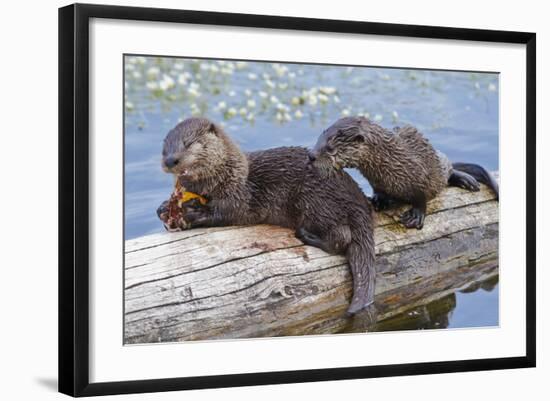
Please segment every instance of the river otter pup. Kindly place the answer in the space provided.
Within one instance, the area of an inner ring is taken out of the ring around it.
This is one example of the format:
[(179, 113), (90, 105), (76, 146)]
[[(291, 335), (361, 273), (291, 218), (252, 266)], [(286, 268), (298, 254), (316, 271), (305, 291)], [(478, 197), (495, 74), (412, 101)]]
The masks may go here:
[[(192, 227), (257, 224), (271, 224), (291, 228), (305, 244), (318, 247), (329, 253), (345, 254), (352, 272), (353, 282), (353, 297), (347, 312), (353, 314), (373, 303), (375, 274), (374, 266), (373, 216), (372, 207), (367, 198), (351, 177), (345, 171), (337, 172), (327, 179), (315, 168), (309, 164), (306, 149), (301, 147), (283, 147), (244, 154), (229, 138), (220, 127), (203, 118), (188, 118), (170, 131), (164, 141), (162, 165), (164, 170), (175, 175), (187, 190), (205, 197), (208, 201), (204, 207), (187, 210), (185, 217)], [(159, 218), (163, 211), (161, 206), (159, 210)]]
[(372, 202), (376, 210), (382, 210), (396, 203), (410, 203), (413, 207), (401, 215), (400, 220), (408, 228), (422, 229), (428, 200), (435, 198), (446, 186), (455, 186), (474, 191), (479, 191), (479, 182), (488, 185), (496, 194), (498, 200), (498, 185), (492, 176), (481, 166), (465, 163), (451, 163), (444, 154), (435, 150), (426, 138), (415, 128), (411, 126), (396, 128), (391, 132), (363, 117), (346, 117), (340, 119), (322, 133), (313, 149), (309, 154), (310, 162), (322, 169), (340, 169), (348, 167), (358, 168), (374, 189)]

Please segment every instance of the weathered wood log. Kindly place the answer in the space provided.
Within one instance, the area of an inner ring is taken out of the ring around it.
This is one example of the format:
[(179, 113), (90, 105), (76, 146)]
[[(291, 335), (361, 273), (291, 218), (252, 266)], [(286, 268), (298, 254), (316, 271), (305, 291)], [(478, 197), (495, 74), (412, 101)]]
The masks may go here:
[[(364, 330), (359, 317), (349, 318), (345, 314), (351, 295), (351, 276), (344, 257), (327, 254), (319, 249), (303, 245), (290, 230), (273, 226), (255, 226), (194, 229), (176, 233), (162, 233), (125, 241), (125, 343), (135, 343), (332, 333)], [(423, 230), (406, 230), (396, 221), (403, 208), (378, 214), (375, 235), (377, 259), (376, 302), (379, 311), (378, 320), (387, 319), (415, 306), (421, 305), (498, 274), (498, 203), (485, 186), (480, 192), (474, 193), (451, 187), (428, 205), (428, 212)]]

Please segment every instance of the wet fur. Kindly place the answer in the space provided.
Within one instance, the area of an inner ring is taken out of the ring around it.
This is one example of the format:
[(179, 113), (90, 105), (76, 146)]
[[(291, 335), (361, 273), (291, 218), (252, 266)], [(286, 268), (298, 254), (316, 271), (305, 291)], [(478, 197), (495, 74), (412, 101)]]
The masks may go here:
[(427, 139), (414, 127), (408, 126), (390, 131), (362, 117), (346, 117), (337, 121), (322, 134), (312, 152), (315, 159), (315, 165), (324, 170), (332, 168), (339, 169), (347, 167), (357, 168), (373, 187), (374, 193), (373, 200), (376, 207), (380, 209), (396, 202), (413, 204), (413, 208), (404, 214), (400, 220), (408, 227), (422, 228), (425, 211), (427, 202), (435, 197), (445, 188), (450, 185), (459, 186), (474, 191), (479, 190), (478, 181), (490, 186), (498, 196), (498, 187), (492, 177), (480, 166), (462, 163), (451, 164), (445, 155), (434, 149)]
[(197, 211), (191, 211), (185, 216), (191, 219), (192, 226), (208, 226), (262, 224), (272, 224), (296, 230), (296, 236), (309, 245), (316, 246), (330, 253), (346, 255), (352, 272), (354, 292), (348, 312), (352, 314), (373, 303), (375, 279), (374, 262), (373, 215), (369, 201), (351, 177), (342, 170), (331, 173), (330, 178), (308, 163), (307, 150), (301, 147), (283, 147), (243, 154), (220, 128), (205, 119), (192, 118), (181, 123), (168, 134), (164, 145), (163, 156), (179, 155), (181, 161), (175, 169), (170, 169), (163, 165), (166, 171), (176, 174), (186, 170), (189, 176), (180, 178), (182, 185), (189, 191), (205, 195), (209, 200), (207, 207)]

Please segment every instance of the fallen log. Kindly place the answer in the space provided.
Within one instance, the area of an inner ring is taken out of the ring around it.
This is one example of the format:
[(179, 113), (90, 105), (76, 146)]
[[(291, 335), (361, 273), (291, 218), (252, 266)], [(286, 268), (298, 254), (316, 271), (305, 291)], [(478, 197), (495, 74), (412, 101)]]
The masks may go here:
[[(127, 240), (125, 246), (125, 321), (124, 338), (126, 344), (233, 338), (243, 338), (364, 331), (360, 316), (351, 318), (344, 315), (351, 296), (351, 276), (344, 258), (327, 254), (319, 249), (303, 245), (290, 230), (274, 226), (260, 225), (186, 230), (178, 233), (163, 233)], [(411, 308), (422, 305), (498, 274), (498, 203), (485, 186), (480, 192), (474, 193), (451, 187), (429, 204), (423, 230), (406, 230), (397, 222), (403, 208), (378, 214), (375, 232), (376, 250), (376, 302), (379, 321), (390, 318)]]

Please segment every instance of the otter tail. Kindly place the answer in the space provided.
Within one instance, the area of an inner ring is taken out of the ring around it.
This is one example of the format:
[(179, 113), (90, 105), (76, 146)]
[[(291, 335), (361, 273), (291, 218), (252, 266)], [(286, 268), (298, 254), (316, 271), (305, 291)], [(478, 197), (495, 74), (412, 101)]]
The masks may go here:
[(374, 303), (375, 277), (375, 253), (373, 219), (372, 213), (368, 207), (370, 214), (366, 213), (352, 216), (350, 224), (351, 236), (351, 241), (346, 254), (353, 278), (353, 291), (351, 304), (347, 310), (348, 314), (364, 317), (370, 324), (376, 322), (376, 311)]
[(498, 184), (494, 178), (487, 170), (480, 166), (476, 164), (456, 162), (452, 164), (453, 168), (454, 169), (468, 174), (475, 178), (477, 181), (490, 187), (495, 194), (498, 201), (499, 197), (499, 188)]

